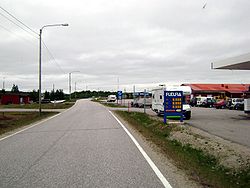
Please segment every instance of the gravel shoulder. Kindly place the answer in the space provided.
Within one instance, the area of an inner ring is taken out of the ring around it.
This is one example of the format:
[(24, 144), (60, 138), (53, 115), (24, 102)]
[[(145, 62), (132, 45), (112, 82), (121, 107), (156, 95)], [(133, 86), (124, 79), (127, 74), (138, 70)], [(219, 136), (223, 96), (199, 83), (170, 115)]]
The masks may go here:
[(190, 144), (193, 148), (200, 149), (214, 156), (219, 160), (220, 164), (231, 169), (240, 170), (244, 170), (245, 168), (249, 168), (250, 164), (250, 150), (248, 147), (229, 141), (217, 136), (208, 133), (200, 129), (193, 127), (191, 127), (186, 124), (182, 126), (175, 129), (171, 134), (170, 138), (173, 139), (180, 141), (181, 143), (185, 145)]

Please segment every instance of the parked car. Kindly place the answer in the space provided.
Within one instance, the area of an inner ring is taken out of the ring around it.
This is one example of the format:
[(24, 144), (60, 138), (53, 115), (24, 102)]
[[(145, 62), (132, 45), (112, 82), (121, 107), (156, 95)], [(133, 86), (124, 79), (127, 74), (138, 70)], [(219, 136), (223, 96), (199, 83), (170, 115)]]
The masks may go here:
[(226, 102), (223, 98), (222, 100), (216, 102), (212, 105), (217, 109), (222, 109), (226, 108), (227, 103)]
[[(144, 98), (138, 98), (133, 102), (131, 102), (131, 106), (136, 107), (143, 108), (144, 106)], [(152, 105), (152, 98), (151, 97), (149, 98), (145, 98), (145, 106), (147, 106), (151, 107)]]
[(199, 96), (197, 97), (196, 98), (196, 106), (199, 106), (197, 107), (202, 106), (203, 102), (207, 99), (207, 97), (203, 97)]
[(208, 98), (204, 100), (201, 106), (206, 107), (211, 107), (209, 108), (213, 107), (214, 103), (216, 103), (216, 100), (212, 98)]
[(228, 99), (227, 106), (229, 109), (234, 109), (238, 108), (243, 105), (243, 109), (244, 107), (244, 99), (242, 98), (230, 98), (232, 99)]
[(244, 101), (241, 103), (237, 103), (234, 108), (236, 110), (244, 110)]
[(189, 105), (193, 107), (196, 106), (197, 106), (197, 98), (195, 97), (193, 97), (190, 101)]
[(109, 95), (107, 99), (107, 102), (115, 102), (117, 100), (116, 95)]

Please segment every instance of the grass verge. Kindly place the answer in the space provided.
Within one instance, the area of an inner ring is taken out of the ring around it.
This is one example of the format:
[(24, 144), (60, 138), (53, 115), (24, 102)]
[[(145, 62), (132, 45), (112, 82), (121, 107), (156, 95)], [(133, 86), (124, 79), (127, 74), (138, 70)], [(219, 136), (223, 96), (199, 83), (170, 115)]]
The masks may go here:
[[(66, 103), (51, 104), (53, 103), (41, 104), (42, 105), (42, 109), (64, 109), (69, 108), (74, 105), (74, 102), (64, 102)], [(35, 103), (31, 104), (14, 104), (4, 105), (0, 105), (0, 108), (13, 108), (30, 109), (37, 109), (39, 108), (39, 104)]]
[(115, 108), (128, 108), (128, 107), (121, 105), (119, 105), (115, 103), (107, 103), (103, 102), (100, 104), (103, 104), (105, 106)]
[(1, 112), (0, 115), (0, 135), (13, 130), (27, 125), (43, 119), (56, 114), (58, 113), (52, 112), (43, 112), (40, 117), (38, 112)]
[(182, 145), (179, 141), (175, 140), (170, 140), (169, 135), (176, 125), (169, 125), (167, 126), (162, 123), (163, 122), (152, 119), (149, 115), (143, 113), (135, 112), (115, 111), (115, 113), (121, 117), (143, 134), (146, 138), (150, 140), (160, 147), (164, 153), (173, 159), (178, 167), (185, 170), (192, 180), (193, 179), (198, 182), (202, 185), (206, 187), (250, 187), (250, 169), (247, 169), (239, 171), (232, 169), (225, 168), (224, 166), (219, 165), (218, 160), (213, 156), (206, 154), (204, 151), (195, 149), (190, 145)]
[(98, 102), (103, 105), (108, 107), (117, 108), (128, 108), (128, 107), (115, 103), (109, 103), (100, 99), (93, 99), (90, 101), (97, 102)]

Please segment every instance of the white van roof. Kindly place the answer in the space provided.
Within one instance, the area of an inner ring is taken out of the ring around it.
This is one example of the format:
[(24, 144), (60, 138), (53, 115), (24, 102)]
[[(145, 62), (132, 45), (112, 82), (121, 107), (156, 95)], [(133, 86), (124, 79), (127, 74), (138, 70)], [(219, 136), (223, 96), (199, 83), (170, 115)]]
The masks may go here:
[(160, 86), (154, 89), (152, 89), (152, 91), (157, 90), (163, 90), (165, 89), (167, 91), (183, 91), (183, 94), (186, 95), (191, 95), (192, 91), (190, 86), (180, 86), (173, 85), (169, 86)]

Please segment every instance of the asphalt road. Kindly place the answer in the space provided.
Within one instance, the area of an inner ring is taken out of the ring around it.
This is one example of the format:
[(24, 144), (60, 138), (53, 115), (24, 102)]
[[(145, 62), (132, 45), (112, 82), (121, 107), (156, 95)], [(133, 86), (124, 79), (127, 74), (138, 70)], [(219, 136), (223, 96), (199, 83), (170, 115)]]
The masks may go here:
[(226, 109), (204, 108), (193, 107), (192, 110), (192, 118), (186, 122), (193, 126), (225, 139), (245, 146), (250, 147), (250, 118), (242, 111), (230, 110)]
[(86, 100), (82, 100), (77, 102), (75, 106), (64, 112), (56, 117), (35, 126), (17, 134), (0, 141), (0, 187), (163, 187), (162, 183), (130, 138), (106, 108), (98, 104)]

